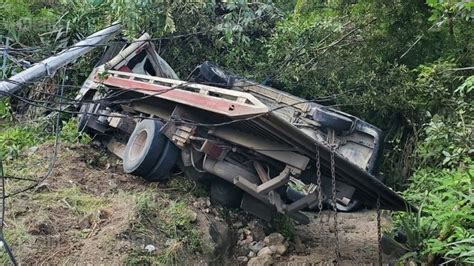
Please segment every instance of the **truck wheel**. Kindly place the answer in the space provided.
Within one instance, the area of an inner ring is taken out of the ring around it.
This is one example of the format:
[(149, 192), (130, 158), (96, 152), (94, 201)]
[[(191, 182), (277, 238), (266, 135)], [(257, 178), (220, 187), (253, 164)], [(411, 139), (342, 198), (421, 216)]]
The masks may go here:
[(242, 200), (243, 192), (241, 189), (226, 181), (220, 179), (216, 179), (211, 182), (210, 188), (210, 198), (212, 203), (220, 205), (229, 208), (239, 208)]
[(161, 122), (152, 120), (144, 120), (137, 124), (129, 139), (124, 152), (123, 161), (123, 168), (126, 173), (140, 176), (144, 176), (150, 173), (150, 172), (156, 164), (165, 147), (165, 136), (160, 131), (163, 125)]
[(170, 140), (166, 139), (163, 150), (161, 156), (151, 171), (147, 174), (143, 176), (146, 180), (152, 182), (165, 180), (169, 175), (172, 169), (176, 164), (177, 159), (179, 154), (179, 148), (174, 145)]
[(80, 106), (79, 110), (77, 127), (79, 132), (91, 133), (91, 129), (86, 125), (91, 118), (95, 108), (95, 104), (88, 101), (92, 101), (93, 99), (94, 94), (93, 93), (89, 93), (83, 96), (82, 100), (85, 101)]
[(316, 109), (313, 115), (313, 120), (316, 121), (325, 127), (331, 128), (337, 131), (349, 131), (352, 127), (353, 121), (349, 118), (332, 111), (325, 108), (316, 108)]
[(88, 101), (81, 104), (79, 111), (77, 127), (79, 132), (83, 132), (92, 135), (96, 135), (96, 134), (100, 135), (104, 133), (108, 128), (108, 124), (98, 121), (98, 116), (93, 114), (99, 114), (101, 110), (106, 109), (101, 104), (89, 102), (93, 100), (95, 94), (88, 94), (83, 97), (83, 101)]
[(231, 76), (230, 76), (217, 66), (207, 61), (206, 61), (200, 65), (200, 73), (203, 78), (210, 83), (213, 83), (209, 85), (215, 85), (223, 87), (227, 87), (230, 85), (231, 81)]

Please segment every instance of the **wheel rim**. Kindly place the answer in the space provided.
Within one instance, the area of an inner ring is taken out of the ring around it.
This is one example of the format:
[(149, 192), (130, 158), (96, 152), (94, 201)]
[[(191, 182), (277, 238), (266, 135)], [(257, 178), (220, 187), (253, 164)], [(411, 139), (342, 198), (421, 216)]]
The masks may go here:
[(132, 146), (129, 151), (129, 157), (131, 161), (135, 161), (142, 156), (145, 152), (145, 144), (147, 140), (148, 136), (148, 132), (145, 130), (143, 130), (133, 139)]

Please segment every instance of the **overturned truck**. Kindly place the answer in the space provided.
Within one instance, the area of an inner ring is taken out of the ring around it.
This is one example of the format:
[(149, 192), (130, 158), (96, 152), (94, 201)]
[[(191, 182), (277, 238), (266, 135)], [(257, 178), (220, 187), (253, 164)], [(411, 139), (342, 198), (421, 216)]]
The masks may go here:
[(180, 80), (173, 70), (157, 53), (147, 34), (128, 45), (118, 43), (110, 46), (81, 89), (77, 98), (81, 103), (79, 107), (79, 130), (87, 132), (106, 145), (110, 151), (122, 158), (125, 172), (142, 177), (150, 181), (160, 181), (168, 178), (171, 172), (179, 168), (186, 177), (209, 184), (211, 200), (230, 207), (238, 207), (268, 221), (277, 213), (284, 213), (305, 224), (310, 220), (300, 210), (330, 207), (342, 211), (352, 211), (363, 205), (373, 207), (378, 201), (380, 208), (392, 210), (405, 210), (409, 206), (403, 198), (386, 186), (373, 175), (381, 149), (381, 130), (353, 116), (231, 74), (208, 62), (204, 62), (193, 71), (186, 80)]

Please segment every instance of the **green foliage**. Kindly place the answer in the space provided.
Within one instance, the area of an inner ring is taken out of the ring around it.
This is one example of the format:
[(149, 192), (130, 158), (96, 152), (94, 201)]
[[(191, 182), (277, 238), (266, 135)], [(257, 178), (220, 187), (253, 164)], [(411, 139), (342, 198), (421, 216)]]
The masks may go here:
[[(38, 145), (47, 141), (52, 141), (55, 137), (54, 130), (51, 130), (52, 122), (44, 119), (39, 119), (38, 121), (34, 121), (24, 124), (11, 124), (10, 126), (0, 130), (0, 158), (7, 159), (7, 160), (14, 159), (19, 155), (22, 149)], [(73, 118), (62, 122), (62, 128), (60, 132), (60, 140), (69, 143), (77, 143), (86, 144), (91, 141), (91, 137), (84, 133), (77, 132), (77, 123), (75, 118)]]
[(472, 99), (472, 92), (474, 87), (473, 80), (473, 76), (471, 76), (452, 93), (444, 95), (445, 102), (443, 107), (452, 106), (447, 109), (448, 113), (434, 115), (426, 125), (422, 134), (423, 141), (418, 148), (418, 153), (421, 159), (420, 165), (456, 167), (468, 160), (471, 154), (474, 154), (474, 141), (472, 137), (474, 125), (474, 102)]
[(132, 221), (132, 235), (141, 236), (148, 238), (153, 235), (152, 240), (162, 244), (163, 238), (159, 235), (163, 233), (168, 240), (165, 247), (157, 253), (151, 254), (142, 250), (136, 250), (128, 255), (126, 261), (130, 264), (139, 264), (143, 263), (150, 264), (163, 264), (167, 265), (181, 263), (187, 261), (186, 254), (192, 254), (195, 252), (205, 252), (206, 244), (201, 241), (201, 236), (199, 232), (195, 227), (196, 213), (191, 210), (184, 201), (169, 200), (161, 197), (151, 190), (140, 193), (136, 200), (136, 212), (137, 216)]
[(402, 261), (408, 259), (414, 260), (418, 263), (422, 263), (422, 255), (420, 251), (422, 251), (426, 244), (426, 239), (431, 239), (436, 236), (432, 221), (426, 218), (422, 214), (422, 209), (421, 206), (418, 212), (409, 212), (403, 215), (398, 216), (397, 223), (398, 230), (404, 233), (406, 240), (405, 247), (408, 253), (403, 256), (400, 260)]
[(271, 224), (274, 230), (280, 233), (287, 239), (288, 239), (292, 240), (294, 238), (295, 234), (295, 225), (294, 220), (286, 215), (281, 214), (276, 217), (272, 219)]
[(470, 20), (474, 20), (474, 3), (470, 1), (458, 0), (445, 1), (443, 0), (426, 0), (427, 4), (432, 8), (432, 15), (430, 18), (431, 21), (438, 21), (439, 24), (451, 23), (451, 20), (460, 19), (468, 21)]
[(85, 215), (96, 212), (99, 209), (107, 206), (108, 202), (102, 197), (91, 195), (83, 192), (77, 187), (72, 187), (70, 188), (65, 188), (61, 190), (45, 193), (34, 194), (33, 200), (41, 202), (43, 206), (47, 206), (48, 208), (67, 205), (68, 209), (76, 214), (81, 215)]
[(0, 132), (0, 158), (7, 159), (7, 160), (12, 159), (18, 156), (19, 152), (24, 148), (33, 146), (44, 141), (47, 137), (40, 133), (38, 133), (38, 127), (35, 125), (28, 126), (16, 126), (7, 128)]
[(408, 235), (408, 241), (407, 247), (413, 252), (409, 255), (421, 261), (430, 254), (439, 255), (447, 260), (451, 260), (461, 263), (468, 263), (474, 261), (474, 255), (471, 251), (474, 234), (474, 198), (473, 194), (474, 162), (467, 160), (465, 168), (440, 170), (435, 168), (427, 168), (419, 170), (412, 176), (410, 186), (404, 193), (405, 197), (412, 202), (423, 206), (419, 213), (408, 213), (399, 215), (397, 219), (399, 224), (398, 228)]
[(62, 140), (68, 143), (77, 143), (86, 144), (90, 143), (91, 139), (91, 138), (88, 134), (81, 132), (80, 133), (77, 129), (77, 118), (72, 118), (67, 121), (62, 121), (62, 127), (60, 135)]
[[(0, 120), (11, 121), (12, 121), (13, 118), (11, 112), (11, 107), (8, 99), (1, 99), (0, 102)], [(4, 127), (0, 127), (1, 130)], [(4, 121), (3, 123), (5, 123)]]

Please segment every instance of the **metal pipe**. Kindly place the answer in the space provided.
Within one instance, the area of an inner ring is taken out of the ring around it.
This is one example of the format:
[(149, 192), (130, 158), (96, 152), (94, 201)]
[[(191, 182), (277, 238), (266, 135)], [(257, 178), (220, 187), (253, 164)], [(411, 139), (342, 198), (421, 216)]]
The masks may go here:
[(120, 31), (121, 27), (120, 23), (114, 23), (106, 28), (91, 35), (85, 39), (77, 43), (68, 49), (63, 51), (56, 55), (48, 58), (21, 72), (9, 78), (9, 80), (0, 82), (0, 98), (4, 97), (19, 90), (23, 87), (43, 77), (55, 72), (60, 68), (74, 61), (83, 55), (89, 52), (99, 45), (108, 41)]
[(243, 177), (247, 179), (251, 182), (256, 183), (259, 181), (258, 177), (253, 173), (244, 168), (238, 166), (234, 164), (223, 161), (219, 161), (209, 158), (207, 158), (203, 163), (202, 169), (212, 174), (220, 177), (231, 183), (234, 183), (234, 178), (238, 176)]

